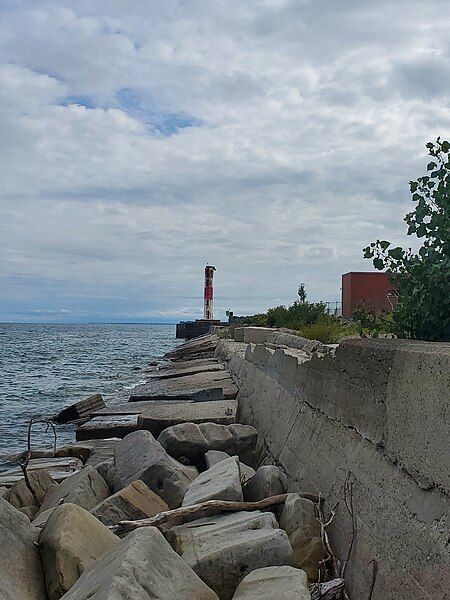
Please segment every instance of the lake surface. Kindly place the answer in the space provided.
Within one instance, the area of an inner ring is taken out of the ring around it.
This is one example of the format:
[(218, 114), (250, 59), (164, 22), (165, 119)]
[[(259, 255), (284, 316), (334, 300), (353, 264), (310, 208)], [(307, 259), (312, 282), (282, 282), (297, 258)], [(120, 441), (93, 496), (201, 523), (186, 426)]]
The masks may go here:
[[(129, 390), (143, 381), (145, 375), (142, 370), (151, 360), (173, 348), (178, 342), (175, 337), (175, 325), (113, 324), (0, 324), (0, 463), (2, 455), (26, 449), (28, 419), (34, 416), (49, 416), (58, 412), (64, 407), (95, 393), (101, 393), (106, 403), (124, 401), (128, 399)], [(36, 425), (33, 429), (33, 448), (52, 447), (53, 437), (51, 432), (45, 432), (46, 425)], [(59, 445), (75, 440), (73, 425), (61, 425), (57, 427)]]

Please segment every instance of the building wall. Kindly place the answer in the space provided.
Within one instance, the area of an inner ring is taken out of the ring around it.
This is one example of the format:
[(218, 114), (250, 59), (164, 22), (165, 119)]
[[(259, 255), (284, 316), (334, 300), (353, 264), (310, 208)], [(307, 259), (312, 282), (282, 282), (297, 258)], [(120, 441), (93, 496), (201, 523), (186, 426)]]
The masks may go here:
[(375, 308), (379, 310), (390, 310), (391, 306), (386, 295), (387, 290), (394, 288), (386, 273), (368, 272), (350, 272), (342, 275), (342, 313), (345, 318), (351, 318), (355, 309), (362, 304), (369, 308)]
[(354, 340), (345, 340), (335, 351), (319, 356), (324, 347), (318, 348), (309, 358), (303, 349), (279, 347), (268, 341), (255, 344), (220, 340), (217, 356), (226, 361), (240, 388), (238, 396), (240, 421), (254, 425), (259, 431), (259, 447), (267, 462), (279, 463), (288, 476), (290, 491), (299, 490), (320, 493), (325, 497), (328, 511), (339, 500), (337, 517), (330, 528), (331, 539), (338, 556), (342, 561), (346, 558), (351, 536), (351, 521), (342, 499), (346, 478), (351, 476), (356, 524), (355, 542), (346, 575), (352, 598), (367, 598), (372, 580), (372, 560), (376, 560), (379, 568), (372, 599), (377, 600), (432, 600), (449, 598), (450, 580), (449, 516), (450, 462), (449, 421), (450, 345), (396, 340)]

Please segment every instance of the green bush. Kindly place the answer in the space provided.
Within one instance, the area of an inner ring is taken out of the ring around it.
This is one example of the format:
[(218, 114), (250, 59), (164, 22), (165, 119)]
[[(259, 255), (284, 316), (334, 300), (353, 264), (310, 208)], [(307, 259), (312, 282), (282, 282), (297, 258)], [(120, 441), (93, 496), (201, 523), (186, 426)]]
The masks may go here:
[(355, 326), (342, 324), (339, 320), (331, 320), (328, 322), (322, 320), (312, 324), (303, 326), (300, 330), (300, 333), (304, 338), (317, 340), (325, 344), (329, 344), (336, 343), (346, 337), (357, 334), (357, 330)]
[(418, 253), (398, 247), (391, 248), (390, 242), (383, 240), (377, 240), (364, 249), (364, 257), (373, 260), (374, 267), (379, 270), (386, 270), (399, 292), (398, 302), (393, 311), (393, 330), (400, 337), (433, 341), (450, 341), (450, 142), (438, 140), (434, 143), (428, 143), (427, 147), (432, 158), (427, 167), (427, 175), (409, 183), (415, 208), (405, 216), (404, 220), (408, 226), (407, 235), (415, 235), (423, 241)]

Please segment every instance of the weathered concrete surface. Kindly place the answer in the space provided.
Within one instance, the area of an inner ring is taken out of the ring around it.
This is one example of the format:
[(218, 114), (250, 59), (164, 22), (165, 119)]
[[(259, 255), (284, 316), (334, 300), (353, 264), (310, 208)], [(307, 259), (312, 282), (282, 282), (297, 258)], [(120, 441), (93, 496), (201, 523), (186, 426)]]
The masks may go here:
[(90, 452), (84, 466), (95, 466), (113, 457), (114, 455), (114, 447), (120, 442), (120, 438), (114, 437), (107, 437), (109, 438), (97, 439), (89, 439), (82, 442), (78, 442), (77, 445), (90, 448)]
[(292, 558), (292, 550), (286, 533), (278, 528), (273, 513), (252, 512), (239, 512), (200, 519), (187, 524), (173, 527), (167, 534), (167, 538), (173, 547), (189, 565), (218, 595), (221, 600), (230, 600), (238, 584), (250, 571), (261, 567), (291, 564)]
[(190, 506), (213, 499), (233, 501), (243, 501), (243, 496), (240, 476), (239, 461), (237, 457), (230, 457), (221, 461), (202, 473), (192, 482), (187, 490), (181, 506)]
[(106, 483), (93, 466), (88, 466), (77, 473), (67, 478), (61, 483), (52, 489), (47, 493), (41, 506), (38, 514), (50, 508), (57, 506), (62, 502), (70, 502), (88, 510), (92, 509), (100, 502), (109, 496), (110, 492)]
[(0, 599), (5, 600), (46, 600), (44, 577), (38, 549), (35, 544), (39, 531), (31, 525), (28, 518), (4, 499), (0, 498)]
[[(357, 529), (356, 541), (347, 571), (351, 597), (365, 597), (372, 581), (371, 559), (375, 558), (380, 565), (372, 600), (429, 600), (445, 596), (450, 588), (450, 561), (448, 545), (449, 500), (448, 493), (449, 461), (448, 390), (450, 386), (450, 345), (396, 340), (355, 340), (345, 340), (334, 353), (321, 357), (314, 355), (309, 361), (297, 360), (291, 351), (261, 347), (257, 362), (252, 362), (256, 346), (248, 345), (244, 357), (242, 344), (221, 340), (216, 355), (226, 361), (235, 379), (241, 386), (239, 396), (239, 420), (250, 423), (259, 430), (259, 448), (282, 466), (288, 476), (290, 490), (321, 492), (326, 498), (329, 507), (342, 498), (345, 481), (349, 470), (354, 481), (353, 490)], [(333, 543), (340, 558), (345, 559), (351, 534), (351, 521), (343, 509), (330, 528)]]
[(9, 489), (4, 496), (5, 499), (18, 509), (25, 507), (36, 506), (36, 512), (42, 503), (47, 492), (57, 484), (47, 472), (43, 470), (32, 471), (28, 475), (28, 485), (23, 478)]
[[(220, 462), (230, 457), (228, 453), (222, 451), (216, 450), (209, 450), (204, 457), (207, 470), (208, 469)], [(255, 475), (255, 470), (242, 462), (239, 462), (240, 477), (242, 485), (243, 485)]]
[(172, 549), (163, 536), (156, 528), (142, 528), (133, 532), (116, 544), (113, 549), (96, 562), (89, 570), (85, 571), (68, 593), (64, 596), (64, 600), (148, 600), (152, 599), (169, 600), (218, 600), (217, 595), (203, 583), (200, 579)]
[(169, 369), (159, 369), (154, 373), (150, 375), (150, 379), (157, 379), (161, 380), (182, 377), (189, 375), (194, 375), (207, 372), (213, 372), (224, 371), (224, 366), (216, 362), (208, 362), (210, 363), (199, 365), (195, 365), (180, 367), (177, 369), (173, 368)]
[(285, 493), (287, 488), (287, 478), (280, 468), (274, 465), (264, 465), (259, 467), (255, 474), (244, 486), (244, 496), (246, 501), (258, 501), (268, 497)]
[(153, 379), (142, 385), (138, 386), (132, 390), (130, 397), (130, 401), (137, 401), (157, 399), (168, 396), (175, 397), (176, 393), (186, 395), (189, 391), (204, 390), (211, 388), (222, 388), (225, 399), (232, 399), (236, 397), (238, 390), (236, 385), (227, 371), (217, 371), (215, 372), (204, 372), (165, 380)]
[(290, 566), (276, 566), (257, 569), (248, 574), (240, 583), (232, 599), (235, 600), (310, 600), (310, 595), (308, 587), (308, 580), (304, 571)]
[(97, 410), (105, 406), (105, 402), (100, 394), (95, 394), (70, 406), (66, 407), (55, 416), (54, 420), (61, 423), (65, 423), (71, 421), (88, 417), (94, 410)]
[(168, 504), (171, 509), (180, 506), (185, 493), (191, 482), (198, 473), (194, 468), (184, 466), (170, 456), (148, 431), (137, 431), (127, 436), (115, 447), (114, 460), (114, 471), (113, 476), (115, 484), (115, 490), (118, 491), (138, 479), (142, 481)]
[(125, 415), (121, 414), (113, 414), (107, 415), (97, 416), (83, 424), (76, 430), (76, 440), (83, 440), (99, 438), (104, 438), (108, 436), (121, 438), (138, 429), (138, 415), (134, 414), (129, 414)]
[(70, 503), (66, 503), (56, 508), (49, 517), (39, 536), (39, 543), (45, 575), (46, 587), (49, 600), (59, 600), (72, 586), (86, 569), (118, 542), (118, 538), (104, 525), (83, 508)]
[(178, 402), (166, 403), (152, 402), (148, 408), (138, 417), (138, 425), (140, 429), (144, 429), (150, 431), (156, 438), (165, 428), (182, 423), (196, 423), (209, 422), (226, 425), (234, 423), (236, 419), (237, 405), (237, 400), (222, 400), (218, 401), (193, 403), (191, 402)]
[(181, 345), (166, 354), (163, 358), (174, 360), (174, 361), (183, 360), (181, 361), (196, 359), (213, 358), (215, 349), (216, 349), (219, 339), (217, 335), (204, 335)]
[[(77, 458), (72, 458), (41, 458), (31, 459), (26, 472), (31, 473), (40, 470), (44, 470), (48, 472), (51, 477), (57, 482), (61, 481), (80, 470), (83, 465), (82, 461)], [(21, 467), (16, 467), (0, 474), (0, 485), (10, 487), (23, 479), (23, 473)]]
[(169, 510), (169, 506), (142, 481), (137, 480), (117, 492), (103, 501), (91, 510), (91, 514), (101, 521), (105, 525), (115, 525), (122, 520), (136, 520), (154, 516), (160, 512)]

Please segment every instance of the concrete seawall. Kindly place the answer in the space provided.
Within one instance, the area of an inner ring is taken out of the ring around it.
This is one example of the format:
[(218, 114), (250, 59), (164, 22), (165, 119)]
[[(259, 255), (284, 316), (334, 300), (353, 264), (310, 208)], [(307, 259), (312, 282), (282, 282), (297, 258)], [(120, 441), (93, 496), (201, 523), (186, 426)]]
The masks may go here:
[(343, 490), (348, 476), (353, 480), (353, 498), (356, 527), (354, 544), (346, 575), (353, 598), (368, 598), (373, 576), (373, 560), (379, 565), (372, 600), (450, 599), (449, 511), (450, 467), (449, 407), (450, 385), (450, 345), (394, 340), (346, 340), (337, 349), (317, 348), (288, 348), (290, 335), (278, 340), (273, 332), (255, 331), (254, 338), (250, 327), (243, 342), (221, 340), (215, 354), (227, 363), (240, 388), (238, 396), (241, 422), (252, 424), (258, 429), (261, 451), (267, 453), (267, 461), (281, 464), (289, 478), (289, 489), (322, 493), (326, 497), (328, 509), (340, 501), (337, 517), (329, 529), (338, 557), (343, 561), (347, 556), (352, 531), (351, 520), (343, 501)]

